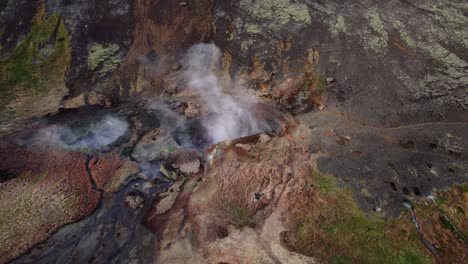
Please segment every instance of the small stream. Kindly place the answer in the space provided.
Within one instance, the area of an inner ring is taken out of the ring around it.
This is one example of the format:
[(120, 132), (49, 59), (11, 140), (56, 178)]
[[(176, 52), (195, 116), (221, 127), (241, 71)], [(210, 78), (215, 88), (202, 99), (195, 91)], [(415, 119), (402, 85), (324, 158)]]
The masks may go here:
[[(154, 200), (156, 194), (166, 191), (172, 182), (157, 181), (156, 177), (147, 180), (140, 178), (133, 179), (122, 189), (118, 192), (113, 194), (104, 193), (100, 203), (98, 207), (93, 214), (82, 220), (65, 226), (45, 241), (37, 245), (25, 254), (10, 263), (45, 263), (126, 263), (126, 258), (129, 252), (126, 246), (135, 238), (135, 234), (142, 219)], [(141, 205), (136, 209), (132, 209), (125, 205), (128, 194), (143, 198)]]
[[(143, 177), (136, 175), (130, 176), (124, 187), (115, 193), (105, 192), (97, 187), (89, 168), (89, 162), (93, 156), (97, 156), (117, 147), (130, 140), (132, 131), (131, 129), (130, 116), (134, 115), (132, 107), (123, 107), (107, 110), (96, 109), (91, 107), (64, 112), (51, 117), (48, 121), (55, 130), (43, 130), (55, 136), (60, 146), (69, 149), (78, 149), (89, 154), (86, 163), (86, 170), (89, 175), (93, 190), (99, 192), (101, 196), (98, 206), (92, 214), (76, 222), (65, 225), (44, 241), (31, 248), (24, 254), (15, 259), (10, 263), (37, 263), (41, 264), (58, 263), (127, 263), (131, 248), (142, 219), (149, 209), (158, 193), (165, 192), (174, 182), (163, 176), (159, 170), (161, 160), (156, 161), (151, 172), (146, 171)], [(164, 115), (158, 115), (144, 109), (140, 109), (144, 114), (144, 127), (141, 133), (146, 133), (158, 127)], [(169, 137), (183, 136), (187, 133), (181, 130), (197, 125), (195, 121), (180, 127), (175, 124), (170, 124), (176, 128), (170, 129)], [(197, 135), (189, 134), (191, 139), (198, 139)], [(144, 164), (140, 162), (140, 166)]]
[(438, 249), (429, 241), (426, 239), (420, 228), (419, 222), (417, 220), (415, 213), (411, 204), (407, 202), (404, 202), (403, 205), (405, 207), (411, 212), (412, 220), (413, 223), (418, 233), (421, 240), (425, 246), (425, 247), (429, 249), (433, 255), (437, 256), (439, 253)]

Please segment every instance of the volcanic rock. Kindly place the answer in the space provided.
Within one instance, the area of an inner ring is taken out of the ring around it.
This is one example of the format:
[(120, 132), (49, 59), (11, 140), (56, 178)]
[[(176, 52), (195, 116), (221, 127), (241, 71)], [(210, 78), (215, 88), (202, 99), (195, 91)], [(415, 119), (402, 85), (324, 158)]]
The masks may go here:
[[(81, 220), (94, 211), (100, 199), (100, 194), (94, 187), (85, 166), (86, 162), (85, 154), (77, 152), (68, 152), (45, 146), (29, 147), (25, 151), (27, 156), (13, 156), (8, 152), (1, 152), (2, 159), (8, 161), (2, 164), (2, 168), (14, 172), (15, 178), (4, 183), (0, 190), (1, 199), (0, 206), (5, 212), (1, 214), (0, 227), (0, 262), (5, 262), (22, 253), (37, 243), (47, 238), (63, 225)], [(11, 163), (25, 164), (19, 170), (14, 167), (4, 167)]]
[(143, 208), (145, 200), (144, 196), (140, 193), (129, 193), (126, 195), (125, 204), (126, 206), (135, 211)]
[(201, 165), (200, 161), (197, 156), (197, 153), (193, 151), (179, 151), (174, 155), (176, 156), (175, 161), (176, 162), (171, 163), (171, 166), (176, 169), (179, 169), (181, 172), (189, 175), (197, 173), (199, 170)]

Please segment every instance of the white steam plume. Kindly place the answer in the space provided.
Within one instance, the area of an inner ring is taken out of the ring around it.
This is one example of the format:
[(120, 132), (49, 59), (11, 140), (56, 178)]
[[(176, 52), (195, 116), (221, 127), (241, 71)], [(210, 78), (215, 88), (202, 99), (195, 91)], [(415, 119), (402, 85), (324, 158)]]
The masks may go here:
[(244, 87), (235, 87), (235, 97), (225, 93), (217, 73), (220, 69), (220, 65), (221, 51), (213, 44), (198, 44), (190, 48), (185, 58), (185, 72), (189, 87), (193, 89), (201, 98), (203, 105), (213, 115), (202, 122), (208, 132), (210, 137), (213, 142), (218, 142), (228, 140), (262, 132), (269, 129), (268, 125), (263, 121), (256, 118), (251, 111), (253, 105), (256, 101), (255, 96), (250, 93)]
[(129, 126), (127, 122), (118, 118), (110, 116), (106, 116), (94, 125), (90, 125), (90, 127), (84, 129), (84, 131), (78, 132), (67, 126), (51, 126), (43, 129), (36, 135), (36, 139), (49, 144), (58, 145), (64, 148), (71, 149), (97, 149), (111, 144), (124, 134), (128, 130)]

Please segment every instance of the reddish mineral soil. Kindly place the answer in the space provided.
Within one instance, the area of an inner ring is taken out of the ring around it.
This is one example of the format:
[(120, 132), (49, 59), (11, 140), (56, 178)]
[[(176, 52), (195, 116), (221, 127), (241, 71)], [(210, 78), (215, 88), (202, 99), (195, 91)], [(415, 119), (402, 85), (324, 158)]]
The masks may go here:
[[(94, 163), (90, 170), (91, 174), (87, 171), (87, 155), (83, 152), (64, 150), (49, 145), (45, 142), (19, 142), (17, 138), (14, 140), (6, 138), (0, 142), (0, 157), (2, 161), (0, 169), (16, 177), (0, 184), (0, 196), (4, 198), (0, 200), (0, 263), (5, 262), (23, 253), (28, 249), (47, 238), (61, 227), (68, 224), (79, 221), (92, 213), (99, 203), (103, 191), (117, 191), (121, 183), (129, 174), (138, 172), (138, 166), (129, 161), (125, 162), (119, 159), (118, 155), (109, 154), (97, 159), (93, 159)], [(116, 175), (117, 179), (110, 179), (112, 175)]]

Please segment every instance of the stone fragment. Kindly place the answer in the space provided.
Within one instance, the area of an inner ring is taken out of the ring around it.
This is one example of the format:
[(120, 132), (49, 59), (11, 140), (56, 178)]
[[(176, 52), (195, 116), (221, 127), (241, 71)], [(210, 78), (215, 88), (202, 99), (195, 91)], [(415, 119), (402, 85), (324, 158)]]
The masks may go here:
[(143, 208), (145, 199), (144, 198), (142, 194), (137, 192), (131, 192), (126, 195), (125, 201), (125, 205), (132, 210), (136, 211), (141, 209)]
[(263, 133), (263, 134), (260, 135), (259, 142), (263, 144), (269, 142), (271, 139), (272, 138), (268, 135)]
[(89, 105), (100, 105), (106, 107), (110, 107), (112, 104), (108, 98), (102, 94), (95, 91), (91, 91), (88, 95), (87, 97), (87, 101)]
[(187, 116), (189, 118), (194, 118), (200, 116), (201, 110), (201, 106), (195, 102), (191, 101), (188, 101), (190, 102), (187, 102), (187, 107), (185, 110), (185, 116)]
[(251, 150), (251, 146), (250, 145), (238, 143), (239, 144), (234, 145), (238, 148), (240, 148), (246, 151), (250, 151)]
[(80, 95), (62, 102), (61, 107), (61, 108), (68, 109), (72, 109), (80, 107), (84, 105), (85, 105), (85, 98), (84, 94), (80, 94)]
[(462, 139), (449, 133), (446, 134), (446, 135), (438, 140), (438, 143), (446, 152), (456, 154), (460, 154), (464, 152), (464, 144)]
[(164, 214), (170, 210), (171, 210), (176, 201), (177, 198), (181, 190), (181, 186), (183, 185), (184, 181), (178, 181), (166, 192), (160, 195), (161, 199), (158, 203), (156, 207), (156, 215), (159, 215)]
[(175, 180), (176, 180), (178, 176), (175, 172), (171, 171), (170, 171), (163, 165), (161, 165), (160, 168), (160, 172), (165, 176), (170, 179)]
[(171, 164), (173, 168), (179, 169), (182, 173), (189, 174), (193, 174), (198, 172), (201, 164), (195, 153), (185, 151), (178, 154), (175, 162)]

